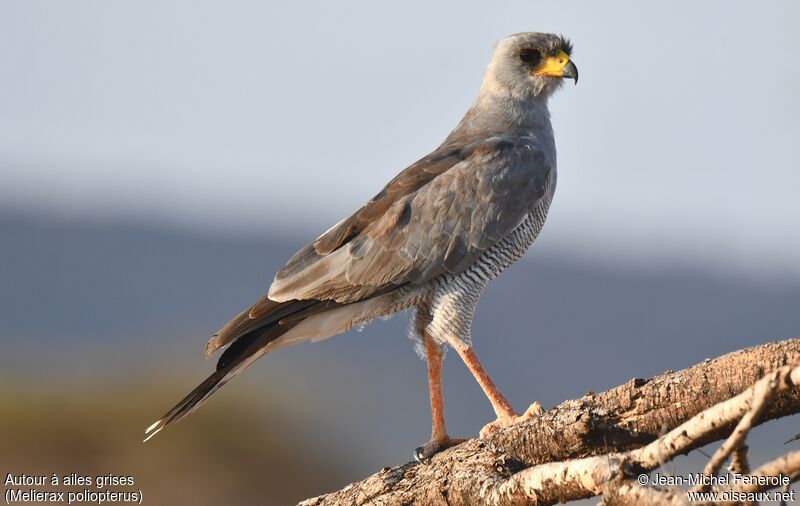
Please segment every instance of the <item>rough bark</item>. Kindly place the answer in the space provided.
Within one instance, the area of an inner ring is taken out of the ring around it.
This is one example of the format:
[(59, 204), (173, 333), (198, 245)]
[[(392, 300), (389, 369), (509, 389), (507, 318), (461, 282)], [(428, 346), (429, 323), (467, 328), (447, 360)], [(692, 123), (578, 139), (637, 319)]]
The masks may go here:
[[(712, 359), (677, 372), (669, 372), (647, 379), (635, 378), (616, 388), (597, 394), (590, 393), (579, 399), (567, 401), (524, 423), (495, 433), (484, 439), (471, 440), (435, 456), (429, 465), (421, 465), (414, 462), (382, 470), (360, 482), (354, 483), (337, 492), (304, 501), (303, 506), (374, 504), (380, 505), (552, 504), (563, 500), (602, 494), (608, 504), (635, 502), (680, 502), (686, 499), (677, 491), (642, 487), (626, 480), (641, 472), (655, 468), (679, 454), (727, 437), (737, 425), (745, 426), (725, 449), (726, 454), (741, 448), (749, 427), (800, 411), (800, 388), (795, 387), (791, 377), (792, 367), (782, 367), (800, 363), (800, 338), (757, 346)], [(768, 379), (769, 387), (753, 388), (757, 380), (782, 368), (781, 384)], [(717, 410), (711, 423), (704, 412), (713, 407)], [(718, 469), (722, 459), (718, 455), (712, 467)]]

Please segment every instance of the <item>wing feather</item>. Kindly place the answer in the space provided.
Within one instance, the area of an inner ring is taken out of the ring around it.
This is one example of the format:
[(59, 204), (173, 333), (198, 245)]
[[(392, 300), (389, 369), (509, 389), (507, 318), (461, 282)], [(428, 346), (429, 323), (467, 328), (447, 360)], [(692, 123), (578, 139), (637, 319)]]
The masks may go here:
[(424, 283), (441, 274), (462, 272), (481, 254), (512, 231), (546, 193), (552, 165), (533, 139), (495, 137), (459, 147), (451, 146), (441, 152), (435, 152), (406, 169), (361, 209), (335, 226), (301, 251), (278, 273), (270, 289), (269, 298), (278, 301), (297, 299), (334, 300), (341, 303), (352, 302), (405, 283)]

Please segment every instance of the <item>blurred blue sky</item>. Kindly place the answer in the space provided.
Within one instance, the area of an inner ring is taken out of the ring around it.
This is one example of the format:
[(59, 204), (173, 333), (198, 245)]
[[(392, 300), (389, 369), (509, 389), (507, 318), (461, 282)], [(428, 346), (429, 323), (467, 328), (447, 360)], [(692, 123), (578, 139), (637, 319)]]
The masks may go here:
[(559, 149), (559, 186), (550, 219), (538, 247), (606, 261), (646, 265), (654, 259), (734, 269), (747, 274), (800, 273), (800, 206), (797, 199), (800, 177), (795, 154), (800, 132), (800, 58), (796, 58), (800, 4), (791, 1), (749, 2), (411, 2), (225, 2), (169, 1), (106, 2), (98, 1), (3, 2), (0, 8), (0, 200), (6, 208), (79, 219), (159, 222), (216, 233), (265, 236), (278, 229), (323, 230), (375, 193), (394, 174), (436, 146), (461, 117), (475, 95), (494, 40), (518, 31), (558, 31), (572, 37), (581, 78), (578, 87), (568, 86), (553, 99), (551, 106)]

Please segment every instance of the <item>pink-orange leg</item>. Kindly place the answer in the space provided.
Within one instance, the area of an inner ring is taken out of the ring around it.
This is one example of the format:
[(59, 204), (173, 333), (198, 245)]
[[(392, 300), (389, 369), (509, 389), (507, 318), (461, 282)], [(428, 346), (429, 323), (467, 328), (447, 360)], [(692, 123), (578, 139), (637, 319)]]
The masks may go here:
[(541, 405), (536, 401), (521, 415), (517, 415), (512, 406), (495, 385), (481, 364), (471, 347), (465, 346), (461, 343), (454, 343), (454, 347), (479, 384), (492, 405), (497, 417), (495, 421), (483, 427), (480, 433), (482, 437), (498, 429), (510, 426), (542, 413)]
[(448, 436), (445, 423), (441, 376), (442, 354), (437, 344), (424, 332), (422, 336), (426, 351), (432, 424), (431, 437), (430, 441), (414, 450), (414, 455), (417, 460), (424, 463), (428, 462), (433, 455), (445, 449), (461, 443), (464, 439), (453, 439)]
[(445, 423), (441, 376), (442, 354), (438, 346), (429, 336), (425, 335), (424, 340), (427, 356), (428, 378), (432, 421), (431, 440), (444, 440), (448, 439)]

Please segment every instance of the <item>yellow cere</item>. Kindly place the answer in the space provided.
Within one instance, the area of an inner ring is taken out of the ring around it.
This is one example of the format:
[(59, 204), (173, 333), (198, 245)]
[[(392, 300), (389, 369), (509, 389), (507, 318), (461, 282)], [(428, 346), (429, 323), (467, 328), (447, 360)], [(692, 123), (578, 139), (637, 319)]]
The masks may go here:
[(542, 75), (556, 77), (562, 77), (563, 73), (563, 68), (569, 61), (569, 57), (562, 49), (554, 56), (549, 56), (544, 59), (544, 61), (531, 73), (535, 75)]

